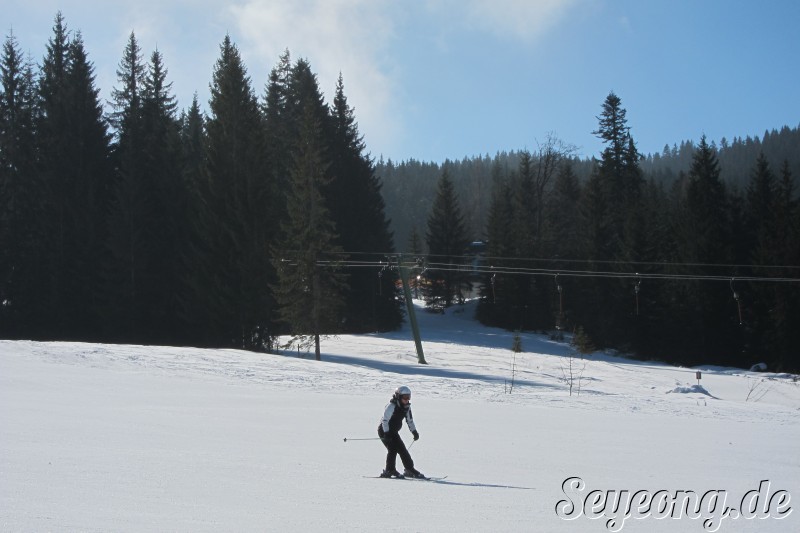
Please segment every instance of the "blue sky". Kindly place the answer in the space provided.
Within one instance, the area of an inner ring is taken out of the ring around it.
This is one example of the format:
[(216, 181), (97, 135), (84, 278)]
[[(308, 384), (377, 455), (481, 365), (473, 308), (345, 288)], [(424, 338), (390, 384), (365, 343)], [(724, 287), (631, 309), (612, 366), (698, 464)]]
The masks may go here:
[(287, 47), (293, 58), (308, 58), (329, 102), (340, 71), (369, 153), (397, 161), (411, 159), (436, 162), (527, 148), (532, 150), (551, 133), (576, 147), (578, 155), (594, 156), (603, 149), (593, 134), (604, 98), (613, 90), (622, 100), (633, 136), (642, 153), (660, 152), (665, 145), (707, 136), (709, 140), (760, 135), (768, 129), (800, 126), (800, 2), (793, 0), (359, 0), (137, 0), (0, 0), (0, 23), (5, 37), (12, 30), (23, 51), (40, 63), (56, 12), (60, 9), (70, 30), (81, 30), (103, 99), (108, 100), (116, 82), (116, 69), (131, 30), (135, 32), (146, 57), (157, 47), (163, 54), (180, 108), (187, 108), (195, 91), (207, 109), (208, 89), (220, 44), (227, 32), (240, 49), (257, 95), (263, 95), (268, 74)]

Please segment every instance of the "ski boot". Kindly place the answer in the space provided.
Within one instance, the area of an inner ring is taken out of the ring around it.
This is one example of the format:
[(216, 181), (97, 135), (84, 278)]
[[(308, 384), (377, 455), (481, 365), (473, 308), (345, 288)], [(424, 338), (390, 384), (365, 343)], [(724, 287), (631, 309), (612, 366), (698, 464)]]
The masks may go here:
[(391, 478), (404, 479), (404, 476), (401, 474), (396, 470), (383, 470), (379, 477), (384, 478)]
[(405, 469), (404, 472), (404, 477), (419, 479), (427, 479), (426, 476), (417, 470), (413, 468), (409, 468), (411, 469)]

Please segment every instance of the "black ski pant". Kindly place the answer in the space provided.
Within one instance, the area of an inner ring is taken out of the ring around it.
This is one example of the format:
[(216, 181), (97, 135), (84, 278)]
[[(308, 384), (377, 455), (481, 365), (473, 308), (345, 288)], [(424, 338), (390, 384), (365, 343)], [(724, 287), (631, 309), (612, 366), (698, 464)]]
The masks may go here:
[(398, 453), (405, 469), (413, 469), (414, 463), (404, 443), (398, 434), (394, 432), (384, 433), (381, 428), (379, 435), (383, 443), (387, 449), (386, 466), (386, 471), (391, 472), (396, 470), (396, 460)]

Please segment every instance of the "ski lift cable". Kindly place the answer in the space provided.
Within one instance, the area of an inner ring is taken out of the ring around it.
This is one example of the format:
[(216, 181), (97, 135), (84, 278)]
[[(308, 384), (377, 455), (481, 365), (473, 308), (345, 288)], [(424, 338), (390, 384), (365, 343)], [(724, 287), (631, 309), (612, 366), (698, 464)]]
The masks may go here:
[[(458, 265), (450, 263), (429, 263), (426, 269), (444, 272), (463, 272), (468, 271), (473, 274), (502, 275), (543, 275), (552, 276), (557, 274), (566, 277), (576, 277), (618, 279), (635, 279), (637, 288), (643, 279), (656, 280), (703, 281), (721, 281), (730, 282), (731, 277), (720, 275), (681, 274), (600, 271), (586, 270), (513, 268), (495, 266), (489, 267), (474, 267), (467, 265)], [(316, 263), (321, 266), (333, 266), (343, 268), (383, 268), (387, 263), (379, 262), (340, 260), (332, 261), (320, 260)], [(737, 276), (735, 280), (747, 282), (763, 282), (800, 283), (800, 278), (788, 277), (744, 276)], [(409, 262), (402, 265), (410, 268), (417, 267), (417, 263)], [(294, 263), (294, 261), (284, 259), (283, 262)]]
[[(704, 267), (729, 268), (786, 269), (800, 270), (800, 265), (761, 265), (726, 263), (684, 262), (654, 261), (633, 261), (561, 258), (546, 257), (509, 257), (480, 255), (484, 261), (529, 262), (595, 264), (637, 265), (650, 266), (675, 267)], [(400, 255), (413, 256), (422, 255), (429, 258), (446, 257), (456, 260), (467, 259), (473, 259), (475, 255), (455, 255), (427, 254), (400, 254), (396, 252), (368, 252), (359, 251), (355, 252), (340, 252), (348, 256), (362, 255), (371, 255), (396, 256)]]
[[(594, 270), (517, 267), (492, 265), (488, 266), (453, 263), (432, 262), (428, 261), (423, 263), (425, 269), (447, 272), (463, 272), (468, 271), (473, 274), (502, 275), (561, 275), (567, 277), (585, 277), (600, 278), (635, 279), (638, 285), (643, 279), (658, 280), (706, 281), (731, 281), (730, 274), (710, 274), (646, 273), (627, 271)], [(422, 268), (419, 257), (415, 256), (413, 260), (402, 260), (402, 255), (392, 254), (387, 261), (358, 260), (349, 258), (347, 252), (337, 252), (331, 255), (341, 256), (341, 259), (319, 259), (316, 263), (322, 266), (332, 266), (342, 268), (384, 268), (394, 262), (394, 266), (403, 266), (410, 269)], [(800, 278), (785, 276), (737, 276), (738, 281), (754, 282), (799, 283)], [(283, 263), (296, 264), (298, 259), (282, 258)], [(761, 269), (762, 265), (747, 265), (748, 268)], [(670, 263), (664, 266), (678, 266), (682, 264)], [(626, 265), (634, 264), (619, 262), (615, 264)], [(696, 264), (700, 266), (710, 266), (705, 264)]]
[[(528, 258), (493, 256), (481, 256), (482, 260), (489, 262), (507, 262), (512, 263), (529, 262), (566, 263), (589, 264), (604, 264), (628, 266), (634, 266), (638, 265), (647, 266), (676, 267), (698, 267), (752, 269), (775, 269), (800, 270), (800, 265), (762, 265), (691, 262), (645, 261), (630, 261), (582, 259), (546, 258), (532, 257)], [(345, 257), (362, 256), (379, 256), (396, 258), (400, 256), (408, 256), (417, 259), (421, 257), (433, 258), (446, 257), (452, 260), (461, 260), (474, 259), (475, 255), (456, 255), (446, 256), (439, 254), (411, 254), (392, 252), (337, 251), (333, 252), (322, 251), (321, 254), (331, 254)], [(301, 250), (284, 250), (285, 254), (301, 253)]]

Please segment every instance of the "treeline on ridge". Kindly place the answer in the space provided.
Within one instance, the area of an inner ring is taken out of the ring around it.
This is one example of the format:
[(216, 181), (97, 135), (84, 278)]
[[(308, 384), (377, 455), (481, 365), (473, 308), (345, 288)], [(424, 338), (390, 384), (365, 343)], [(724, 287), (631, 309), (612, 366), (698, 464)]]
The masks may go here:
[[(578, 331), (598, 348), (611, 348), (640, 357), (682, 364), (715, 364), (745, 367), (764, 361), (773, 370), (800, 371), (800, 252), (800, 211), (796, 192), (800, 153), (800, 131), (788, 127), (764, 137), (715, 146), (702, 137), (697, 145), (684, 143), (655, 156), (644, 157), (637, 151), (620, 98), (612, 92), (603, 103), (596, 133), (606, 145), (598, 159), (582, 160), (573, 157), (574, 148), (551, 135), (533, 151), (512, 152), (439, 165), (415, 161), (378, 163), (388, 210), (402, 248), (413, 257), (418, 255), (433, 283), (429, 284), (429, 304), (437, 308), (454, 304), (472, 289), (480, 291), (479, 318), (483, 323), (508, 328), (560, 333)], [(445, 227), (458, 228), (447, 245), (425, 250), (420, 236), (438, 233), (431, 221), (445, 210), (452, 213)], [(480, 240), (485, 241), (485, 250), (468, 244)]]

